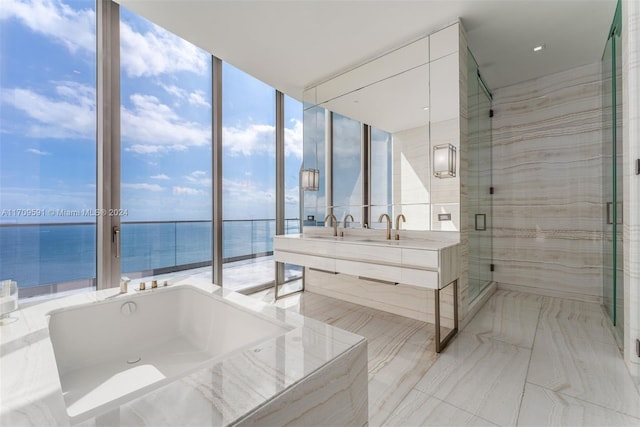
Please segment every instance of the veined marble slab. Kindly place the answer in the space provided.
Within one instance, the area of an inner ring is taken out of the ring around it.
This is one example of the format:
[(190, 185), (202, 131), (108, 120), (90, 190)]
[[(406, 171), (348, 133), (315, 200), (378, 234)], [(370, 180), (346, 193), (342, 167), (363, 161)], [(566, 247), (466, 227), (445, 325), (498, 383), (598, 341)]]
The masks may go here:
[(582, 400), (529, 383), (527, 383), (525, 389), (517, 425), (524, 426), (592, 426), (596, 427), (605, 426), (640, 426), (640, 419)]
[[(629, 375), (616, 345), (604, 343), (598, 340), (575, 337), (565, 329), (553, 327), (548, 324), (546, 328), (542, 326), (538, 329), (529, 367), (528, 381), (544, 388), (571, 396), (578, 399), (585, 400), (640, 419), (640, 396)], [(581, 321), (577, 318), (575, 323)]]
[(545, 297), (524, 293), (499, 290), (492, 297), (478, 312), (465, 328), (465, 332), (523, 347), (532, 348), (540, 313)]
[(605, 207), (602, 201), (602, 144), (601, 77), (600, 62), (495, 90), (493, 102), (493, 131), (494, 239), (495, 281), (555, 291), (596, 296), (602, 293), (602, 226), (604, 222)]
[(528, 349), (471, 334), (465, 331), (459, 333), (457, 338), (445, 350), (416, 387), (419, 390), (499, 425), (513, 425), (517, 419), (518, 409), (526, 376), (530, 353)]
[[(289, 332), (258, 344), (238, 354), (190, 374), (120, 406), (116, 413), (88, 421), (84, 425), (119, 422), (125, 425), (226, 425), (238, 422), (249, 423), (265, 420), (279, 424), (309, 423), (318, 419), (319, 413), (330, 412), (336, 424), (364, 424), (367, 418), (366, 367), (366, 341), (361, 337), (288, 311), (266, 305), (258, 301), (213, 285), (191, 284), (215, 296), (293, 327)], [(69, 425), (48, 330), (47, 313), (55, 309), (101, 301), (110, 298), (126, 300), (128, 295), (118, 295), (119, 289), (107, 289), (33, 304), (14, 313), (19, 321), (0, 326), (0, 365), (2, 369), (0, 424), (10, 426)], [(301, 387), (299, 395), (295, 391), (297, 385)], [(142, 292), (163, 292), (159, 289)], [(322, 402), (328, 402), (325, 409)]]

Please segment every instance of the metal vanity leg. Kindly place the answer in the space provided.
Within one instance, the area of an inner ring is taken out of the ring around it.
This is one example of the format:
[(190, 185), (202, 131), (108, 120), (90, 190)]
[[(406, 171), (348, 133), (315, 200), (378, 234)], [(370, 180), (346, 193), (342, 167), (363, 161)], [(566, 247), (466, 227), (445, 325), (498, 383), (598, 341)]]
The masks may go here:
[(434, 289), (435, 313), (435, 339), (436, 353), (440, 353), (447, 345), (450, 340), (457, 334), (458, 328), (458, 281), (457, 279), (443, 287), (445, 288), (452, 284), (453, 290), (454, 328), (446, 335), (442, 341), (440, 338), (441, 335), (440, 330), (440, 293), (441, 289)]

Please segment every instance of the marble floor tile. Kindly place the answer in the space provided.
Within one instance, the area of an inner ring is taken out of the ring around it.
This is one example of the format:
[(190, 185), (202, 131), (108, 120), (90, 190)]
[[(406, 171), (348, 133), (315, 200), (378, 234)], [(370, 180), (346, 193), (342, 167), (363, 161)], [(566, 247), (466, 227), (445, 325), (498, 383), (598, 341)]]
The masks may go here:
[(463, 331), (449, 345), (417, 385), (417, 389), (499, 425), (513, 425), (517, 418), (519, 405), (524, 386), (531, 351), (525, 348), (467, 333)]
[(628, 372), (618, 348), (615, 344), (606, 344), (599, 341), (568, 337), (566, 331), (553, 332), (551, 328), (544, 329), (540, 327), (537, 332), (532, 354), (527, 381), (542, 387), (636, 417), (640, 418), (640, 396)]
[(517, 425), (524, 426), (635, 426), (640, 425), (640, 419), (623, 414), (586, 401), (574, 398), (559, 392), (555, 392), (527, 382), (525, 389)]
[(458, 426), (494, 426), (496, 425), (439, 399), (414, 389), (407, 396), (402, 402), (389, 416), (383, 424), (386, 426), (443, 426), (447, 425)]
[(406, 426), (427, 425), (639, 425), (640, 399), (636, 386), (629, 375), (606, 322), (606, 318), (598, 305), (505, 290), (499, 290), (440, 355), (434, 353), (434, 325), (332, 298), (307, 292), (279, 300), (275, 304), (363, 336), (368, 339), (369, 403), (369, 422), (370, 426), (391, 425)]
[(498, 290), (479, 311), (464, 329), (465, 332), (523, 347), (532, 348), (538, 320), (544, 298), (536, 295), (502, 290)]
[(566, 339), (593, 340), (607, 344), (615, 345), (616, 343), (611, 330), (610, 321), (599, 304), (556, 298), (549, 298), (543, 305), (540, 320), (540, 329), (562, 334)]

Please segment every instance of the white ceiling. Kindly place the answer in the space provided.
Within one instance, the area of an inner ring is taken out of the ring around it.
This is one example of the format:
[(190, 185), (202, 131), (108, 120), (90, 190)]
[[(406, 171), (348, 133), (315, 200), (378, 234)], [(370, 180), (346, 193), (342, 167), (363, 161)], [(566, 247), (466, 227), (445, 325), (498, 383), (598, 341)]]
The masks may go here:
[[(379, 1), (357, 0), (308, 0), (304, 1), (248, 0), (243, 1), (199, 0), (115, 0), (120, 4), (285, 93), (301, 100), (303, 90), (445, 26), (460, 18), (467, 32), (470, 48), (479, 64), (481, 72), (490, 89), (494, 89), (600, 60), (617, 0), (393, 0)], [(545, 43), (547, 48), (539, 53), (533, 53), (533, 47)]]

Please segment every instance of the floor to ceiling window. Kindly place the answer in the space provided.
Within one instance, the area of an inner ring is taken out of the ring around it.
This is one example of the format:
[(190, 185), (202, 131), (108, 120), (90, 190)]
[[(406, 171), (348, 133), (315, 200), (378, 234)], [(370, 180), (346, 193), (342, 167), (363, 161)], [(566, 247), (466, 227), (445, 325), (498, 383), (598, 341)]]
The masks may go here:
[(222, 102), (223, 128), (222, 132), (223, 222), (223, 286), (233, 290), (244, 290), (266, 284), (274, 280), (273, 243), (276, 228), (275, 149), (275, 90), (267, 85), (227, 63), (223, 63), (222, 73), (223, 97)]
[(370, 195), (370, 217), (369, 224), (376, 222), (381, 214), (386, 213), (391, 217), (393, 214), (392, 204), (393, 200), (392, 195), (392, 135), (385, 131), (371, 127), (371, 138), (369, 151), (370, 157), (370, 163), (369, 167), (370, 175), (369, 179)]
[(348, 214), (353, 215), (356, 222), (364, 222), (361, 217), (362, 197), (362, 123), (355, 120), (333, 113), (333, 156), (332, 160), (333, 170), (332, 186), (333, 204), (333, 213), (340, 222)]
[[(284, 121), (285, 131), (284, 135), (285, 149), (285, 190), (284, 194), (285, 200), (285, 234), (296, 234), (301, 232), (301, 192), (299, 179), (302, 166), (303, 124), (303, 108), (302, 103), (290, 97), (285, 96), (284, 109)], [(285, 281), (294, 279), (302, 276), (302, 267), (286, 264), (285, 267)]]
[(211, 55), (128, 10), (120, 7), (121, 162), (120, 185), (121, 190), (122, 272), (130, 277), (149, 276), (164, 272), (190, 270), (211, 265), (212, 259), (211, 229), (212, 211), (211, 121), (212, 117), (211, 94)]
[[(110, 48), (97, 59), (96, 14), (108, 13), (91, 2), (75, 0), (33, 1), (2, 4), (0, 49), (1, 55), (0, 94), (0, 279), (17, 280), (23, 297), (96, 286), (96, 272), (117, 253), (95, 248), (104, 234), (96, 207), (101, 182), (119, 190), (120, 199), (99, 198), (101, 207), (118, 203), (121, 258), (117, 273), (144, 280), (164, 273), (197, 274), (211, 278), (214, 255), (224, 260), (223, 286), (242, 291), (272, 282), (275, 270), (272, 255), (276, 221), (276, 145), (276, 90), (228, 64), (223, 64), (223, 168), (212, 170), (212, 72), (211, 55), (115, 3), (109, 19), (120, 20), (119, 32), (106, 34), (99, 42), (119, 46), (120, 73), (116, 76), (103, 74), (99, 91), (96, 84), (97, 65), (110, 60)], [(300, 233), (301, 195), (299, 176), (302, 163), (302, 103), (285, 96), (284, 111), (285, 233)], [(212, 253), (212, 178), (223, 178), (223, 239), (221, 253)], [(120, 97), (120, 121), (104, 118), (100, 129), (96, 129), (97, 112), (108, 109), (109, 95), (98, 101), (95, 93), (107, 94)], [(96, 138), (101, 129), (117, 128), (120, 140), (107, 139), (99, 154)], [(96, 166), (119, 146), (121, 150), (104, 171)], [(285, 280), (300, 277), (301, 268), (286, 265)], [(117, 279), (102, 283), (101, 287), (117, 286)]]
[(95, 235), (96, 173), (96, 17), (94, 2), (65, 0), (58, 2), (2, 2), (0, 17), (0, 68), (0, 193), (0, 280), (11, 279), (17, 281), (21, 296), (51, 293), (86, 287), (95, 287), (96, 267)]
[(327, 174), (326, 167), (326, 133), (325, 122), (329, 113), (323, 108), (318, 106), (305, 105), (303, 113), (304, 128), (303, 137), (303, 167), (306, 169), (317, 169), (319, 177), (318, 189), (314, 191), (305, 191), (301, 192), (303, 199), (303, 212), (302, 223), (306, 226), (316, 226), (324, 220), (326, 208), (326, 178)]

